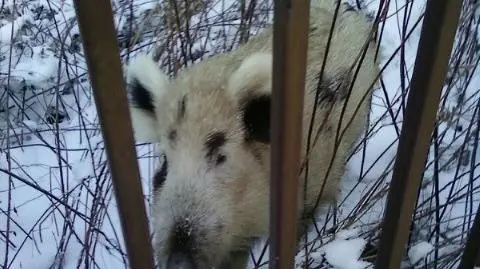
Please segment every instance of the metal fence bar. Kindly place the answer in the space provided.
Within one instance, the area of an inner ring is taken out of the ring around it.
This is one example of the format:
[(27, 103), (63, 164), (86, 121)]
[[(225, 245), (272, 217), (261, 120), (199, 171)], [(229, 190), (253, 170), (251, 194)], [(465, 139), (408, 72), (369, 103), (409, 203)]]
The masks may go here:
[(134, 139), (128, 106), (121, 64), (114, 25), (111, 4), (109, 0), (74, 0), (81, 36), (83, 40), (92, 87), (105, 141), (111, 174), (128, 256), (130, 268), (139, 269), (154, 269), (153, 253), (149, 238), (149, 228), (148, 224), (134, 145)]
[(275, 0), (273, 43), (273, 77), (271, 113), (271, 172), (270, 185), (271, 189), (270, 196), (271, 205), (270, 214), (270, 261), (269, 268), (293, 268), (296, 245), (297, 196), (301, 140), (302, 134), (302, 121), (306, 68), (306, 62), (308, 39), (309, 9), (310, 2), (298, 0)]
[(462, 0), (428, 0), (425, 13), (415, 66), (402, 130), (399, 141), (397, 156), (392, 178), (391, 187), (389, 192), (385, 217), (383, 223), (378, 255), (375, 268), (390, 269), (399, 268), (404, 252), (404, 248), (408, 235), (411, 218), (415, 204), (417, 191), (420, 184), (430, 140), (435, 123), (438, 106), (446, 74), (462, 4)]

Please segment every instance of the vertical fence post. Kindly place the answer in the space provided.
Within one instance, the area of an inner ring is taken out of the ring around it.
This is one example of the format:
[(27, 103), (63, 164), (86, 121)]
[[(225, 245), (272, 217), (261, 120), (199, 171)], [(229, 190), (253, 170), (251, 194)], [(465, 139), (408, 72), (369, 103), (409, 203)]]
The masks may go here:
[(132, 127), (128, 106), (114, 24), (111, 5), (109, 0), (74, 0), (81, 35), (83, 42), (92, 86), (106, 147), (109, 165), (111, 169), (112, 179), (129, 260), (129, 267), (135, 269), (154, 269), (153, 253), (149, 238), (149, 230), (138, 168)]
[(403, 126), (399, 141), (397, 156), (393, 172), (391, 185), (388, 197), (386, 212), (383, 223), (378, 255), (375, 268), (388, 269), (400, 268), (409, 229), (409, 225), (415, 205), (416, 195), (424, 169), (425, 159), (429, 148), (431, 135), (435, 124), (437, 110), (447, 70), (461, 9), (462, 0), (428, 0), (425, 13), (419, 44)]
[(296, 245), (297, 196), (300, 153), (301, 148), (303, 103), (305, 83), (309, 17), (309, 1), (293, 0), (275, 0), (273, 40), (273, 70), (271, 116), (271, 144), (270, 213), (270, 269), (279, 268), (289, 269), (293, 268)]
[(476, 215), (472, 226), (469, 232), (467, 240), (463, 254), (458, 269), (470, 269), (475, 267), (473, 266), (480, 266), (480, 225), (480, 204), (477, 210)]

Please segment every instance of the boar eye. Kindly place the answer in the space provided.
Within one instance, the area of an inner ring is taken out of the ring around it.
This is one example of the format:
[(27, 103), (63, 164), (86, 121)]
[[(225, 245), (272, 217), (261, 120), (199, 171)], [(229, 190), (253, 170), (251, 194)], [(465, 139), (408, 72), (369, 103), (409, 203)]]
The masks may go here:
[(161, 188), (166, 179), (168, 172), (168, 162), (165, 154), (162, 154), (162, 165), (160, 169), (155, 173), (153, 181), (153, 190), (155, 191), (160, 188)]
[(222, 131), (217, 131), (209, 134), (206, 138), (205, 143), (205, 147), (207, 152), (206, 154), (206, 158), (208, 159), (216, 165), (218, 165), (222, 164), (226, 161), (226, 157), (224, 154), (220, 153), (222, 148), (226, 143), (227, 142), (226, 133)]
[(226, 161), (227, 157), (226, 156), (222, 154), (218, 154), (216, 158), (216, 165), (218, 165), (222, 164)]

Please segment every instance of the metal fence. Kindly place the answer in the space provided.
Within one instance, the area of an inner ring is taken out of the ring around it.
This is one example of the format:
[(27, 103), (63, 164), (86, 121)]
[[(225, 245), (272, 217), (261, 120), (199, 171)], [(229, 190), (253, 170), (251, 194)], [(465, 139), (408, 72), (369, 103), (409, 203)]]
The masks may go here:
[[(455, 33), (462, 4), (461, 0), (429, 0), (427, 4), (415, 67), (396, 159), (376, 264), (376, 268), (399, 268), (405, 249), (409, 228), (430, 139), (434, 126), (442, 86), (445, 79)], [(131, 268), (154, 268), (153, 257), (148, 235), (148, 228), (135, 156), (134, 143), (128, 111), (119, 55), (117, 47), (110, 1), (88, 0), (76, 0), (75, 4), (88, 62), (89, 71), (105, 138), (116, 196)], [(290, 191), (296, 187), (300, 146), (301, 118), (290, 115), (300, 115), (303, 103), (303, 89), (305, 70), (309, 1), (284, 1), (275, 1), (274, 34), (274, 64), (272, 120), (272, 133), (280, 133), (284, 135), (272, 137), (271, 199), (272, 203), (271, 213), (270, 268), (292, 268), (295, 251), (295, 239), (296, 191)], [(459, 268), (472, 268), (477, 261), (480, 237), (480, 216), (477, 212)], [(287, 72), (286, 66), (295, 67)]]

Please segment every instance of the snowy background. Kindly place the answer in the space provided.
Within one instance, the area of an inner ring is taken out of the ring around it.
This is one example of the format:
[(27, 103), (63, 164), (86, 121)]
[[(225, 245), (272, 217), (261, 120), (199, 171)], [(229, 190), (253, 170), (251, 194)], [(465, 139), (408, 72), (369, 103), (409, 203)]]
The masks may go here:
[[(73, 4), (71, 0), (0, 0), (0, 268), (66, 268), (128, 268), (102, 136), (99, 127)], [(350, 161), (344, 177), (341, 200), (338, 206), (319, 218), (316, 226), (307, 239), (316, 242), (301, 250), (297, 257), (298, 269), (305, 263), (305, 252), (311, 268), (328, 268), (349, 269), (372, 268), (378, 242), (379, 227), (383, 212), (420, 33), (425, 0), (373, 0), (359, 1), (351, 0), (352, 6), (361, 1), (361, 10), (373, 17), (380, 11), (381, 17), (379, 32), (385, 69), (381, 81), (381, 87), (375, 90), (369, 128)], [(438, 123), (435, 130), (414, 217), (403, 268), (451, 268), (458, 263), (468, 230), (477, 211), (480, 155), (477, 149), (479, 134), (480, 110), (480, 41), (480, 3), (476, 1), (465, 2), (438, 113)], [(244, 1), (198, 0), (185, 7), (185, 1), (113, 0), (113, 9), (122, 59), (125, 63), (138, 52), (150, 52), (165, 71), (173, 74), (184, 66), (219, 52), (229, 51), (272, 22), (272, 1)], [(137, 145), (146, 206), (150, 203), (151, 180), (156, 164), (151, 145)], [(267, 260), (268, 251), (260, 241), (253, 251), (256, 260), (251, 262), (250, 268), (258, 267)]]

